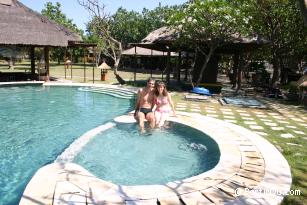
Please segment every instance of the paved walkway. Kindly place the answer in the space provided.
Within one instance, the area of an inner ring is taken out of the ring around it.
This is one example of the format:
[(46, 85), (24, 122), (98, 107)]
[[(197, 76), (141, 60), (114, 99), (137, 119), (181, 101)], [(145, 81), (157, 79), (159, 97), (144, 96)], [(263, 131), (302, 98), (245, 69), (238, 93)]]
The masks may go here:
[[(266, 99), (266, 104), (270, 106), (271, 109), (267, 110), (255, 109), (249, 108), (231, 107), (216, 105), (217, 100), (211, 100), (211, 102), (181, 102), (176, 104), (176, 110), (182, 111), (186, 111), (194, 113), (201, 113), (207, 116), (223, 120), (231, 123), (238, 124), (252, 130), (256, 133), (262, 136), (266, 136), (273, 131), (283, 131), (272, 133), (275, 134), (282, 138), (291, 138), (302, 137), (307, 136), (306, 129), (307, 131), (307, 112), (298, 110), (296, 106), (293, 106), (277, 104)], [(307, 138), (302, 138), (306, 140)]]

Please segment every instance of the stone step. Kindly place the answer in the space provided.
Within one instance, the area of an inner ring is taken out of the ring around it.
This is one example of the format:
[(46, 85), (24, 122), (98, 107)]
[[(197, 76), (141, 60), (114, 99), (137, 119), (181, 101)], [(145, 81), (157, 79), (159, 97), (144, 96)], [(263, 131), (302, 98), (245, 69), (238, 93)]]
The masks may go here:
[(126, 90), (117, 89), (113, 88), (97, 87), (88, 87), (84, 88), (80, 88), (79, 90), (82, 91), (98, 93), (104, 94), (120, 98), (129, 99), (133, 99), (135, 98), (135, 94), (133, 92)]

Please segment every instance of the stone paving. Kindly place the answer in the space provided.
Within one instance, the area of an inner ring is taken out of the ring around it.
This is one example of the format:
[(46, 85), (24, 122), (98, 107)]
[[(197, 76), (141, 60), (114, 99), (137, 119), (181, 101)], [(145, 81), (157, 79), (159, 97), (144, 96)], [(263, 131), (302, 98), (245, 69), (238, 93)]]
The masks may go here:
[[(238, 120), (243, 122), (246, 126), (245, 127), (250, 129), (262, 136), (266, 136), (269, 134), (265, 132), (267, 129), (257, 123), (260, 121), (266, 126), (273, 131), (289, 131), (292, 133), (285, 133), (281, 135), (284, 137), (290, 135), (294, 137), (302, 135), (307, 135), (303, 130), (299, 130), (298, 126), (301, 127), (307, 128), (306, 121), (307, 117), (303, 116), (305, 114), (299, 113), (295, 113), (297, 115), (289, 114), (288, 109), (281, 106), (277, 106), (273, 104), (269, 104), (278, 109), (283, 111), (282, 114), (276, 112), (268, 111), (270, 112), (262, 111), (254, 111), (256, 110), (248, 111), (240, 109), (230, 108), (219, 108), (208, 106), (203, 106), (204, 102), (194, 103), (189, 104), (188, 102), (183, 102), (176, 104), (177, 111), (184, 111), (199, 112), (204, 114), (207, 116), (217, 118), (229, 122), (237, 124)], [(288, 119), (293, 121), (290, 126), (290, 121), (285, 121), (285, 117)], [(184, 109), (182, 109), (184, 105)]]
[[(170, 119), (175, 122), (185, 124), (206, 133), (217, 142), (221, 151), (220, 161), (213, 169), (196, 176), (182, 180), (171, 182), (164, 185), (125, 186), (113, 184), (97, 178), (79, 165), (71, 163), (55, 163), (47, 165), (38, 170), (27, 186), (19, 205), (50, 204), (55, 204), (59, 205), (70, 204), (134, 204), (143, 204), (177, 205), (188, 204), (186, 205), (210, 204), (260, 204), (279, 204), (284, 197), (277, 194), (266, 194), (244, 191), (247, 189), (260, 189), (264, 190), (277, 189), (283, 192), (289, 191), (291, 183), (291, 176), (290, 169), (287, 162), (275, 147), (259, 136), (244, 128), (217, 119), (211, 118), (195, 113), (177, 112), (178, 117)], [(123, 119), (132, 118), (134, 117), (126, 115)], [(129, 119), (128, 122), (133, 121)]]

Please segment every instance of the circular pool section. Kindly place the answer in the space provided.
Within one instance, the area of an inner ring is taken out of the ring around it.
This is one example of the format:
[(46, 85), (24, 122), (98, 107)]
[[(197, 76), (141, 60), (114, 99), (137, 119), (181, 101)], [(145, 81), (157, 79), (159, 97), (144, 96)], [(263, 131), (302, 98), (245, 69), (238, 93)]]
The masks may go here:
[(119, 124), (103, 132), (98, 135), (84, 147), (82, 151), (76, 156), (73, 162), (79, 164), (101, 179), (117, 184), (124, 185), (139, 185), (162, 184), (172, 181), (180, 180), (200, 174), (213, 168), (218, 162), (220, 158), (220, 151), (216, 142), (211, 138), (202, 132), (198, 130), (182, 124), (171, 122), (168, 129), (157, 129), (151, 132), (144, 134), (140, 134), (136, 124)]
[(100, 125), (110, 121), (116, 116), (124, 114), (133, 109), (134, 101), (127, 99), (122, 99), (98, 93), (80, 91), (78, 87), (38, 86), (13, 86), (11, 87), (0, 87), (0, 142), (0, 205), (14, 205), (18, 203), (26, 185), (37, 170), (41, 167), (52, 162), (73, 142), (80, 136), (86, 132)]

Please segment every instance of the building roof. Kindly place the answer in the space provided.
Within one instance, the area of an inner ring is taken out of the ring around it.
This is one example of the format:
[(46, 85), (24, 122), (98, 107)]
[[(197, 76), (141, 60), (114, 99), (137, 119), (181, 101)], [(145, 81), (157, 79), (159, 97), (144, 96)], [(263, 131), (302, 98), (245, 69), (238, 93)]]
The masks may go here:
[(146, 36), (141, 42), (144, 43), (156, 43), (158, 42), (163, 43), (161, 42), (167, 43), (175, 41), (179, 36), (179, 32), (174, 29), (169, 28), (165, 26), (163, 27), (162, 27), (153, 31)]
[(81, 37), (77, 34), (71, 31), (65, 27), (58, 24), (50, 20), (46, 17), (37, 12), (32, 10), (16, 0), (0, 0), (0, 45), (14, 45), (27, 46), (31, 45), (40, 46), (53, 46), (66, 47), (69, 41), (82, 41)]
[[(140, 47), (136, 47), (136, 50), (135, 47), (132, 47), (132, 48), (125, 50), (122, 52), (122, 55), (128, 55), (145, 56), (165, 56), (168, 54), (166, 53), (161, 51), (150, 49)], [(178, 54), (174, 52), (171, 52), (171, 56), (178, 56)]]
[[(184, 43), (176, 44), (175, 41), (180, 37), (180, 33), (174, 29), (166, 27), (162, 27), (156, 30), (155, 30), (150, 33), (139, 43), (131, 44), (145, 48), (149, 48), (158, 50), (163, 51), (172, 50), (170, 51), (186, 50), (190, 50), (189, 45), (184, 45)], [(261, 37), (257, 35), (251, 36), (243, 36), (237, 33), (232, 35), (232, 38), (217, 49), (217, 51), (228, 53), (234, 52), (238, 50), (242, 50), (247, 49), (249, 50), (269, 43), (270, 42)]]

